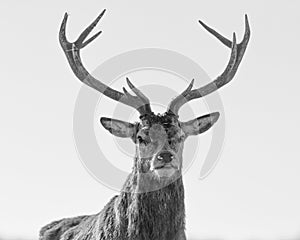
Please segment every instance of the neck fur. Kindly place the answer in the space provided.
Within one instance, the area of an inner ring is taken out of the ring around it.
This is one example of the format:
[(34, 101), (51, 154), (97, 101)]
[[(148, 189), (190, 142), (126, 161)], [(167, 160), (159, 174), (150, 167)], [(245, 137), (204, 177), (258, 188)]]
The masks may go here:
[[(121, 235), (125, 234), (131, 239), (173, 239), (178, 230), (184, 229), (185, 225), (184, 191), (183, 183), (181, 176), (169, 184), (150, 192), (144, 191), (140, 191), (141, 185), (145, 186), (145, 179), (141, 179), (138, 172), (135, 168), (125, 183), (122, 191), (115, 203), (116, 217), (118, 224), (119, 231), (122, 232)], [(153, 179), (148, 179), (153, 181)]]

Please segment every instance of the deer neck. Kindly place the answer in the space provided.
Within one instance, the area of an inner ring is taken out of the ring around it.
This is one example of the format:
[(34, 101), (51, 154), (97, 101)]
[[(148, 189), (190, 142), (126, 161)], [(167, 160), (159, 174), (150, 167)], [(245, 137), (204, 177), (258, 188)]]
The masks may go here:
[[(169, 184), (159, 189), (150, 192), (144, 191), (143, 192), (137, 191), (130, 192), (130, 201), (128, 202), (127, 215), (127, 234), (133, 238), (131, 239), (173, 239), (175, 233), (180, 229), (184, 229), (185, 223), (184, 191), (182, 178), (181, 176)], [(140, 183), (137, 177), (137, 184), (136, 189), (140, 190), (139, 185)]]
[(121, 236), (125, 235), (132, 239), (175, 239), (174, 234), (185, 228), (184, 186), (183, 185), (182, 176), (177, 177), (167, 184), (160, 181), (152, 175), (139, 172), (135, 165), (132, 172), (128, 177), (119, 196), (117, 198), (114, 205), (116, 220), (116, 226)]

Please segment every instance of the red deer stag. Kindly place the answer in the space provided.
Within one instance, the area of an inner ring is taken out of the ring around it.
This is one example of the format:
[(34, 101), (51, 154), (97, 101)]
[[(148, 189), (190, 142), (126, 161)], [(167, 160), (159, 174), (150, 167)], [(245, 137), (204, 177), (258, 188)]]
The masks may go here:
[(127, 84), (134, 94), (130, 93), (123, 87), (123, 93), (111, 88), (90, 75), (82, 63), (79, 51), (100, 35), (101, 31), (87, 40), (87, 37), (105, 13), (105, 9), (81, 34), (76, 41), (72, 43), (67, 40), (65, 32), (68, 15), (64, 15), (59, 34), (59, 39), (61, 46), (74, 73), (79, 80), (110, 98), (132, 107), (140, 113), (140, 122), (131, 123), (109, 118), (101, 118), (101, 125), (115, 136), (126, 138), (131, 138), (136, 146), (136, 151), (132, 171), (129, 175), (119, 195), (114, 196), (98, 214), (68, 218), (53, 222), (42, 228), (40, 232), (40, 240), (124, 240), (128, 239), (141, 240), (181, 240), (186, 239), (185, 230), (184, 188), (181, 174), (182, 164), (182, 154), (185, 139), (192, 135), (197, 135), (206, 131), (219, 119), (219, 112), (211, 113), (186, 122), (179, 121), (178, 114), (180, 107), (189, 101), (206, 96), (225, 85), (233, 78), (244, 55), (250, 35), (250, 30), (247, 16), (245, 16), (245, 33), (242, 42), (237, 45), (235, 33), (232, 42), (199, 20), (199, 22), (205, 29), (217, 38), (225, 45), (231, 49), (231, 55), (226, 68), (222, 74), (213, 81), (202, 87), (192, 90), (194, 81), (178, 96), (171, 101), (165, 113), (161, 114), (154, 114), (151, 110), (149, 99), (127, 79)]

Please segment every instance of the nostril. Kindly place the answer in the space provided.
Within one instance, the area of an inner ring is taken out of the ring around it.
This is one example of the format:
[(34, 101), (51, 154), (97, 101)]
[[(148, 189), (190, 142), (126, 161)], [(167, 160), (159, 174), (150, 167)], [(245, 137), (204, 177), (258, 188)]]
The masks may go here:
[(173, 155), (172, 153), (168, 152), (164, 152), (160, 153), (157, 157), (157, 158), (159, 161), (163, 161), (163, 162), (167, 163), (172, 161), (174, 156)]

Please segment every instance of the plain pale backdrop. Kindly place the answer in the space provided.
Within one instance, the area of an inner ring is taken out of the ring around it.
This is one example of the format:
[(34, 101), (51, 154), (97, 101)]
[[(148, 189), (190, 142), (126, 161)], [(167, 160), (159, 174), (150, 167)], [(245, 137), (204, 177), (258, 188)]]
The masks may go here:
[[(295, 0), (281, 1), (202, 1), (196, 0), (184, 1), (164, 0), (140, 1), (136, 0), (126, 1), (31, 1), (4, 1), (0, 3), (1, 54), (0, 127), (1, 164), (0, 169), (0, 236), (11, 238), (19, 237), (37, 239), (38, 229), (50, 221), (65, 217), (98, 212), (115, 192), (101, 185), (90, 176), (82, 165), (77, 155), (72, 132), (72, 119), (75, 100), (81, 84), (72, 73), (58, 42), (58, 29), (65, 11), (69, 12), (68, 37), (73, 39), (92, 21), (103, 8), (108, 9), (105, 17), (97, 29), (103, 29), (103, 35), (83, 51), (82, 57), (87, 68), (92, 70), (103, 61), (120, 53), (134, 49), (149, 47), (165, 48), (184, 54), (199, 63), (212, 78), (221, 73), (228, 60), (230, 51), (199, 26), (196, 20), (200, 19), (230, 38), (235, 30), (239, 41), (242, 37), (244, 28), (244, 13), (248, 14), (252, 31), (250, 43), (235, 79), (220, 91), (226, 115), (226, 141), (220, 161), (212, 173), (204, 181), (197, 180), (205, 150), (199, 152), (199, 159), (184, 177), (186, 196), (187, 236), (195, 238), (246, 239), (292, 239), (300, 234), (300, 159), (299, 139), (300, 133), (299, 92), (300, 20), (300, 2)], [(115, 159), (122, 159), (123, 155), (111, 142), (111, 136), (99, 126), (101, 137), (107, 139), (107, 146)], [(101, 115), (108, 116), (115, 103), (107, 99), (101, 111)], [(179, 92), (181, 88), (174, 83), (174, 89)], [(198, 109), (198, 114), (204, 114)]]

